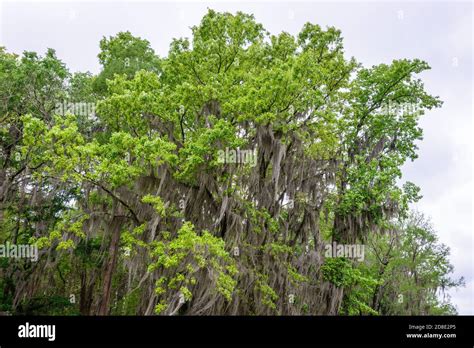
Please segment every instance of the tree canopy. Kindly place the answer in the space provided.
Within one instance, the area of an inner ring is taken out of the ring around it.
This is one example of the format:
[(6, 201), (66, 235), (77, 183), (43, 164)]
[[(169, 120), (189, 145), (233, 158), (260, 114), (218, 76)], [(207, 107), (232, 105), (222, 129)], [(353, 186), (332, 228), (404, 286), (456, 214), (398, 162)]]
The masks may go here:
[[(419, 187), (409, 182), (399, 185), (402, 164), (417, 157), (415, 143), (423, 138), (418, 118), (443, 102), (426, 92), (418, 75), (429, 68), (426, 61), (402, 59), (368, 68), (345, 55), (341, 31), (307, 23), (296, 37), (285, 32), (272, 36), (250, 14), (208, 12), (192, 30), (192, 38), (173, 39), (167, 57), (157, 57), (149, 42), (126, 31), (100, 41), (101, 73), (70, 73), (51, 48), (43, 57), (27, 51), (21, 57), (0, 49), (0, 242), (36, 244), (39, 249), (39, 261), (0, 259), (0, 309), (14, 313), (45, 314), (182, 314), (203, 315), (450, 314), (456, 311), (447, 298), (440, 296), (442, 291), (461, 285), (463, 281), (450, 278), (449, 248), (439, 243), (429, 222), (419, 213), (410, 212), (409, 204), (421, 199)], [(325, 244), (366, 245), (364, 260), (324, 256)], [(57, 112), (58, 103), (89, 103), (93, 112)], [(255, 161), (219, 160), (219, 150), (256, 155)]]

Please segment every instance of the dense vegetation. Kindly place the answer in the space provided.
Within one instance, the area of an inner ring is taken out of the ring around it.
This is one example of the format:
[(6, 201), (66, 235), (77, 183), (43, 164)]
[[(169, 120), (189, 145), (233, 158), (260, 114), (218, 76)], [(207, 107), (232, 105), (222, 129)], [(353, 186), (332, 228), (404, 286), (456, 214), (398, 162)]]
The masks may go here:
[[(403, 59), (367, 68), (344, 55), (341, 33), (333, 28), (322, 29), (308, 22), (296, 37), (286, 33), (271, 35), (249, 15), (210, 12), (192, 29), (193, 39), (173, 39), (167, 57), (157, 57), (147, 41), (123, 32), (100, 41), (100, 74), (70, 73), (51, 49), (43, 56), (27, 51), (21, 57), (0, 48), (0, 243), (39, 245), (39, 260), (0, 258), (0, 310), (16, 314), (131, 314), (252, 315), (347, 314), (450, 314), (456, 311), (442, 292), (463, 282), (450, 277), (449, 249), (437, 241), (436, 234), (422, 214), (409, 211), (409, 204), (420, 199), (419, 188), (409, 181), (399, 186), (402, 164), (417, 157), (415, 142), (423, 137), (417, 120), (425, 111), (442, 105), (439, 99), (428, 94), (417, 75), (430, 67), (424, 61)], [(325, 256), (325, 244), (365, 245), (363, 259)], [(218, 152), (245, 148), (256, 152), (255, 162), (233, 163), (219, 161)]]

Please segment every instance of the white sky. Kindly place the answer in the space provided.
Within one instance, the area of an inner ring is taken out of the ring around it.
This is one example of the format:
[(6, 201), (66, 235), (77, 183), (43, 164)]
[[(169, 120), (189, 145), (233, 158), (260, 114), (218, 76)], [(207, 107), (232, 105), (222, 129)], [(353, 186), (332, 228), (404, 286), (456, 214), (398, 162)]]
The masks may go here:
[(474, 262), (472, 158), (473, 134), (472, 119), (473, 81), (472, 60), (473, 56), (472, 31), (473, 5), (469, 2), (356, 2), (326, 2), (242, 1), (238, 2), (218, 1), (169, 2), (159, 1), (131, 2), (97, 1), (69, 2), (65, 1), (33, 2), (0, 0), (0, 45), (7, 47), (8, 51), (18, 53), (27, 50), (43, 54), (48, 47), (54, 48), (59, 58), (65, 62), (71, 71), (99, 71), (98, 55), (100, 38), (127, 30), (150, 41), (152, 46), (160, 56), (166, 56), (172, 37), (190, 36), (189, 27), (198, 23), (208, 8), (223, 11), (253, 13), (258, 21), (273, 35), (283, 31), (297, 34), (305, 22), (334, 26), (342, 31), (347, 56), (353, 56), (366, 66), (389, 62), (399, 58), (419, 58), (427, 61), (433, 69), (422, 74), (426, 89), (433, 95), (439, 95), (444, 102), (443, 107), (425, 115), (421, 122), (424, 132), (424, 139), (419, 145), (419, 159), (404, 166), (404, 180), (409, 180), (421, 187), (424, 197), (416, 208), (430, 217), (441, 241), (451, 247), (451, 260), (455, 267), (455, 276), (465, 276), (467, 287), (451, 292), (452, 299), (461, 314), (474, 314)]

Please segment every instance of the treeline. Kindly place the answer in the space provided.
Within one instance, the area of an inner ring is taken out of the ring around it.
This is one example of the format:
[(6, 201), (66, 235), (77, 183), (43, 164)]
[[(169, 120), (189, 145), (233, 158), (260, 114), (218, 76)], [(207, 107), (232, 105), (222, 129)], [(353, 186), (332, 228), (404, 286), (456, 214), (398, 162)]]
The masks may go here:
[[(424, 61), (403, 59), (367, 68), (344, 55), (341, 32), (307, 23), (296, 37), (286, 33), (271, 35), (250, 15), (208, 12), (192, 31), (192, 39), (173, 39), (167, 57), (158, 57), (147, 41), (124, 32), (100, 41), (101, 73), (70, 73), (51, 48), (43, 57), (28, 51), (19, 56), (0, 48), (0, 244), (37, 245), (39, 260), (0, 257), (0, 311), (16, 314), (117, 315), (236, 315), (338, 315), (455, 314), (455, 310), (443, 292), (461, 285), (463, 280), (452, 279), (448, 248), (437, 241), (436, 234), (422, 214), (409, 212), (409, 204), (420, 199), (419, 188), (410, 182), (397, 186), (403, 162), (417, 158), (415, 142), (423, 137), (417, 120), (425, 111), (442, 105), (438, 98), (427, 93), (417, 75), (430, 67)], [(363, 258), (325, 256), (325, 244), (362, 245)], [(218, 154), (238, 149), (257, 157), (244, 163), (220, 160)]]

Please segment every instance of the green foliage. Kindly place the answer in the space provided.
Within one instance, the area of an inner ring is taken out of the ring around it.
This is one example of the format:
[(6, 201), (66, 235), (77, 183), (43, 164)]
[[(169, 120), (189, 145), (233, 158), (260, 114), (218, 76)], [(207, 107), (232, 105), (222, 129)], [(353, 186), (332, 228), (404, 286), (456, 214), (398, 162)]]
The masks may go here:
[[(235, 277), (238, 272), (234, 261), (225, 249), (225, 243), (222, 239), (212, 236), (209, 232), (205, 231), (200, 236), (196, 233), (192, 224), (187, 222), (178, 230), (176, 238), (169, 241), (154, 242), (152, 248), (151, 255), (155, 261), (148, 266), (149, 273), (161, 269), (172, 271), (172, 277), (160, 277), (156, 283), (155, 294), (160, 295), (179, 288), (181, 293), (186, 301), (192, 300), (192, 287), (196, 285), (196, 278), (200, 271), (205, 270), (209, 277), (206, 286), (214, 286), (217, 293), (221, 294), (227, 301), (231, 301), (232, 295), (236, 284)], [(160, 302), (161, 303), (156, 310), (158, 314), (162, 312), (164, 303)]]
[(325, 263), (321, 267), (322, 274), (324, 280), (328, 281), (338, 287), (343, 287), (352, 285), (355, 281), (357, 277), (355, 272), (350, 263), (347, 259), (343, 258), (329, 258), (325, 260)]
[(115, 75), (123, 75), (130, 79), (134, 76), (137, 71), (144, 70), (155, 72), (160, 72), (160, 62), (158, 58), (155, 54), (148, 41), (135, 37), (129, 31), (121, 32), (116, 35), (109, 38), (103, 38), (100, 42), (100, 47), (101, 51), (98, 56), (100, 62), (103, 67), (102, 71), (93, 82), (93, 88), (97, 93), (104, 94), (107, 90), (107, 80), (113, 80)]
[(374, 278), (372, 274), (365, 274), (359, 269), (352, 266), (349, 260), (342, 258), (327, 258), (321, 268), (323, 279), (330, 282), (338, 287), (346, 288), (344, 300), (342, 306), (341, 314), (353, 315), (364, 314), (379, 314), (368, 303), (375, 288), (380, 283)]
[(399, 221), (396, 227), (398, 231), (397, 235), (372, 236), (369, 244), (370, 248), (367, 253), (366, 272), (377, 278), (381, 286), (376, 289), (371, 306), (384, 315), (395, 315), (420, 313), (426, 315), (456, 314), (456, 310), (449, 302), (449, 296), (441, 294), (454, 287), (463, 286), (464, 278), (452, 279), (453, 266), (449, 263), (449, 248), (439, 242), (430, 224), (422, 214), (416, 213), (410, 213)]
[[(35, 243), (42, 249), (38, 267), (32, 267), (29, 260), (0, 260), (0, 309), (14, 312), (40, 314), (174, 314), (445, 314), (455, 312), (450, 302), (438, 299), (440, 290), (460, 286), (463, 281), (450, 279), (449, 249), (438, 243), (433, 230), (423, 222), (410, 220), (410, 204), (421, 199), (419, 187), (409, 182), (399, 186), (402, 164), (416, 158), (417, 142), (423, 138), (418, 120), (425, 111), (441, 106), (440, 100), (426, 92), (418, 74), (430, 68), (424, 61), (403, 59), (367, 68), (344, 55), (341, 31), (307, 23), (296, 36), (285, 32), (271, 36), (251, 14), (207, 12), (189, 38), (172, 39), (167, 57), (157, 58), (148, 41), (124, 32), (101, 40), (99, 58), (103, 70), (97, 75), (79, 72), (71, 75), (52, 49), (43, 56), (27, 51), (20, 57), (0, 47), (0, 242)], [(358, 263), (341, 258), (327, 258), (322, 264), (321, 245), (331, 239), (343, 243), (367, 242), (366, 260)], [(218, 153), (227, 149), (256, 150), (257, 157), (253, 163), (220, 163)], [(89, 103), (96, 108), (91, 115), (56, 112), (57, 104), (66, 102)], [(327, 309), (323, 300), (332, 296), (343, 299)], [(70, 293), (81, 294), (78, 304), (65, 303)], [(293, 306), (284, 302), (289, 290), (298, 301)], [(35, 279), (35, 286), (23, 286), (29, 279)], [(237, 246), (239, 253), (228, 253)]]
[(268, 285), (268, 276), (262, 274), (258, 274), (258, 276), (255, 288), (259, 293), (261, 297), (261, 301), (263, 305), (273, 310), (277, 309), (275, 301), (277, 301), (279, 297), (278, 295), (272, 287)]

